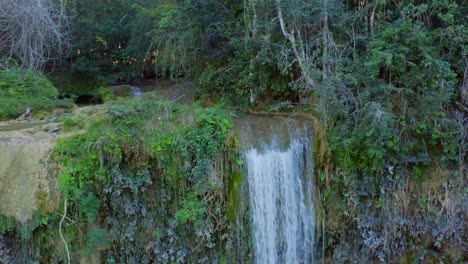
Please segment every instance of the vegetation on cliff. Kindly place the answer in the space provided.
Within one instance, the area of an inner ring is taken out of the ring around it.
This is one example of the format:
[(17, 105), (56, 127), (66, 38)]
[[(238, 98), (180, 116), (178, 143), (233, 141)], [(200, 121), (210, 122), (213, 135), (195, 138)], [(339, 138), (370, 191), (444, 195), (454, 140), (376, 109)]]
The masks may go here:
[[(196, 262), (211, 259), (226, 259), (226, 251), (232, 246), (229, 223), (227, 219), (227, 202), (230, 160), (228, 135), (233, 124), (228, 112), (219, 109), (177, 105), (149, 98), (119, 101), (108, 106), (106, 115), (87, 119), (77, 116), (66, 117), (64, 121), (64, 131), (77, 131), (84, 128), (86, 133), (61, 139), (55, 151), (55, 162), (61, 171), (59, 182), (62, 192), (62, 206), (67, 206), (67, 213), (60, 227), (73, 260), (82, 259), (88, 255), (102, 252), (101, 259), (111, 263), (136, 262), (140, 263), (157, 262)], [(15, 235), (24, 242), (14, 247), (16, 252), (27, 246), (29, 239), (33, 239), (34, 246), (25, 258), (48, 262), (67, 261), (65, 251), (56, 228), (63, 212), (39, 216), (47, 226), (36, 225), (32, 228), (35, 234), (22, 235), (21, 226), (16, 227), (9, 220), (1, 224), (3, 233), (11, 237)], [(53, 226), (54, 232), (48, 233)]]
[[(70, 22), (71, 52), (64, 54), (59, 68), (50, 63), (41, 68), (54, 72), (51, 77), (63, 95), (88, 93), (95, 94), (100, 86), (145, 77), (185, 78), (196, 81), (202, 92), (196, 97), (206, 103), (216, 102), (243, 110), (253, 109), (304, 112), (318, 116), (326, 130), (328, 152), (323, 164), (317, 164), (317, 181), (325, 213), (322, 257), (329, 262), (402, 262), (415, 260), (461, 262), (465, 253), (466, 170), (468, 87), (467, 31), (466, 26), (467, 1), (427, 0), (422, 1), (252, 0), (219, 1), (199, 0), (177, 1), (86, 0), (69, 3), (65, 10), (74, 17)], [(218, 157), (227, 150), (224, 140), (230, 126), (229, 117), (220, 110), (202, 110), (199, 106), (183, 107), (152, 100), (119, 101), (111, 106), (106, 117), (89, 120), (71, 117), (65, 120), (66, 127), (86, 128), (88, 132), (60, 144), (57, 157), (66, 172), (61, 179), (70, 214), (79, 227), (65, 226), (65, 236), (73, 249), (81, 250), (96, 242), (104, 242), (90, 247), (108, 249), (107, 259), (119, 262), (129, 258), (142, 261), (165, 256), (166, 260), (211, 258), (216, 260), (229, 231), (225, 224), (227, 187), (211, 180)], [(0, 71), (0, 117), (14, 117), (23, 112), (26, 104), (48, 108), (55, 103), (56, 92), (31, 100), (36, 94), (27, 78), (19, 82), (8, 78), (7, 71)], [(162, 221), (154, 235), (137, 240), (146, 218), (153, 224)], [(21, 62), (23, 56), (12, 54), (0, 66), (8, 68), (12, 59)], [(0, 35), (0, 55), (9, 54), (9, 47)], [(187, 235), (185, 239), (174, 237), (172, 230), (183, 230)], [(155, 250), (145, 256), (137, 254), (144, 248)], [(195, 238), (201, 239), (206, 247), (194, 245)], [(147, 194), (148, 185), (157, 190), (157, 194)], [(119, 251), (122, 244), (131, 251)], [(8, 20), (0, 16), (0, 26)], [(184, 228), (195, 227), (196, 233)], [(3, 101), (7, 93), (11, 101)], [(194, 219), (204, 219), (203, 225)], [(95, 240), (97, 236), (110, 239)]]

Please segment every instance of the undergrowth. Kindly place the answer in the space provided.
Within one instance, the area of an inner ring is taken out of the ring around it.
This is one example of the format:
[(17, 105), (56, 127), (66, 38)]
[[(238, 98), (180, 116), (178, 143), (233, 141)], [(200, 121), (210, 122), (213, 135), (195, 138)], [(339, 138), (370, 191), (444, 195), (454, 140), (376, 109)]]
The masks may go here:
[[(234, 141), (229, 139), (233, 123), (229, 112), (215, 108), (203, 108), (197, 105), (189, 106), (178, 105), (149, 98), (138, 100), (119, 100), (109, 103), (107, 113), (93, 118), (77, 117), (67, 117), (64, 121), (64, 131), (72, 134), (86, 128), (86, 132), (63, 138), (58, 143), (52, 159), (60, 168), (59, 185), (63, 192), (62, 201), (67, 201), (67, 214), (64, 219), (62, 231), (73, 261), (100, 252), (100, 261), (110, 263), (196, 263), (218, 262), (226, 258), (232, 246), (231, 226), (227, 218), (228, 186), (232, 172), (230, 148), (236, 148)], [(65, 247), (59, 235), (59, 222), (62, 217), (63, 207), (60, 212), (44, 215), (38, 211), (34, 220), (20, 225), (10, 218), (0, 217), (0, 261), (34, 260), (46, 263), (66, 261)]]
[(12, 69), (8, 70), (0, 70), (0, 119), (18, 118), (29, 107), (33, 113), (50, 110), (56, 108), (73, 106), (73, 101), (69, 99), (61, 100), (58, 99), (58, 91), (46, 77), (32, 70), (20, 69)]
[(60, 179), (60, 185), (68, 202), (69, 221), (65, 224), (65, 237), (75, 255), (104, 251), (104, 260), (109, 263), (148, 263), (153, 262), (162, 263), (205, 262), (222, 258), (229, 244), (229, 226), (227, 218), (227, 197), (224, 191), (228, 173), (220, 164), (230, 162), (227, 155), (227, 139), (233, 124), (228, 112), (214, 108), (204, 109), (198, 106), (182, 106), (149, 99), (117, 101), (110, 106), (107, 116), (88, 120), (88, 133), (62, 140), (59, 144), (55, 155), (58, 162), (64, 166)]

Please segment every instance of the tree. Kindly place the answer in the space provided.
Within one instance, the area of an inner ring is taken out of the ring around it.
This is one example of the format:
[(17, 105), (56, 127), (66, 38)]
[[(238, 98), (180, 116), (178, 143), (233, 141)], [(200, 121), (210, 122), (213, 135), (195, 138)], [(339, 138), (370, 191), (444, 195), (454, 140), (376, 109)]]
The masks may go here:
[(56, 59), (60, 55), (68, 50), (68, 18), (65, 5), (64, 0), (0, 0), (0, 66), (6, 67), (13, 63), (23, 67), (27, 67), (42, 70), (45, 63), (52, 59)]

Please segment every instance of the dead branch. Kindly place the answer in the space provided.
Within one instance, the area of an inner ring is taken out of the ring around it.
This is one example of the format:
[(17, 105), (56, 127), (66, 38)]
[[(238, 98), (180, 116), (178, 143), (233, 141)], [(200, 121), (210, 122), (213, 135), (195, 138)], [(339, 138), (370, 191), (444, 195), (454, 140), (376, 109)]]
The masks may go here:
[(41, 70), (47, 61), (57, 58), (69, 49), (68, 19), (64, 0), (0, 0), (0, 65), (17, 64), (22, 67), (26, 67)]

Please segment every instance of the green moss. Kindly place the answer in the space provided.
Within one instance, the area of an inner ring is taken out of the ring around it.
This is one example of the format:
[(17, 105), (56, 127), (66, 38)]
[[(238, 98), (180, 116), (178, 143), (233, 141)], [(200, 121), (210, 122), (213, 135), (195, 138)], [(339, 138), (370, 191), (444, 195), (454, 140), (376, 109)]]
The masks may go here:
[(54, 213), (44, 214), (38, 211), (37, 211), (32, 219), (24, 223), (16, 221), (13, 218), (0, 215), (0, 234), (15, 233), (22, 241), (29, 240), (33, 237), (33, 232), (40, 228), (45, 227), (49, 224), (56, 222), (59, 218), (59, 215)]
[(121, 97), (131, 97), (133, 92), (132, 88), (128, 85), (119, 85), (115, 86), (112, 86), (108, 88), (107, 89), (116, 96)]
[(4, 233), (9, 232), (15, 229), (15, 222), (14, 218), (5, 216), (0, 214), (0, 233), (2, 234), (6, 234)]
[(50, 110), (54, 108), (67, 107), (71, 107), (74, 105), (72, 100), (61, 100), (57, 99), (58, 91), (47, 78), (38, 73), (31, 70), (15, 69), (9, 70), (0, 70), (0, 119), (17, 118), (29, 107), (33, 113), (46, 110)]
[[(104, 105), (107, 113), (98, 117), (77, 118), (72, 116), (65, 119), (66, 130), (85, 128), (86, 133), (62, 139), (58, 144), (54, 158), (64, 166), (60, 178), (60, 186), (67, 198), (69, 210), (74, 212), (74, 219), (81, 224), (80, 230), (87, 230), (86, 226), (96, 225), (113, 240), (106, 253), (110, 259), (119, 262), (130, 259), (137, 263), (145, 263), (144, 256), (135, 256), (130, 252), (160, 252), (153, 256), (157, 262), (164, 262), (161, 256), (174, 251), (191, 252), (190, 256), (185, 256), (185, 261), (192, 262), (223, 251), (227, 238), (220, 235), (229, 233), (227, 215), (227, 196), (224, 192), (225, 172), (216, 169), (216, 162), (222, 162), (227, 150), (227, 139), (233, 124), (228, 112), (215, 108), (175, 105), (148, 97), (137, 100), (120, 99)], [(70, 247), (77, 251), (98, 247), (95, 234), (84, 231), (84, 235), (76, 233), (68, 237)], [(120, 250), (122, 246), (132, 249), (124, 252)], [(170, 229), (177, 233), (177, 237), (172, 237)], [(148, 232), (148, 230), (160, 230), (160, 232)], [(83, 235), (87, 242), (82, 245)], [(104, 219), (107, 225), (101, 224)]]
[(47, 191), (41, 190), (42, 191), (38, 191), (37, 195), (37, 199), (39, 206), (39, 210), (42, 211), (46, 211), (48, 206), (49, 197), (49, 193)]
[(236, 171), (237, 172), (233, 172), (230, 178), (229, 186), (228, 211), (228, 218), (231, 224), (235, 223), (236, 214), (239, 210), (238, 209), (240, 196), (240, 192), (242, 181), (242, 177), (240, 173)]
[(58, 96), (58, 91), (52, 84), (49, 80), (39, 73), (31, 70), (17, 69), (13, 69), (9, 70), (0, 70), (0, 94), (4, 96), (20, 96), (37, 97), (54, 98)]
[(74, 130), (83, 128), (85, 124), (84, 120), (82, 117), (78, 116), (65, 116), (62, 118), (63, 124), (63, 128), (66, 132)]
[(115, 100), (117, 97), (112, 91), (107, 88), (101, 87), (100, 87), (97, 92), (97, 95), (105, 102), (112, 101), (110, 100)]

